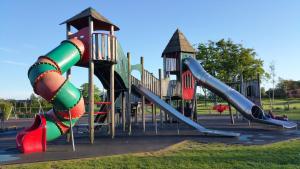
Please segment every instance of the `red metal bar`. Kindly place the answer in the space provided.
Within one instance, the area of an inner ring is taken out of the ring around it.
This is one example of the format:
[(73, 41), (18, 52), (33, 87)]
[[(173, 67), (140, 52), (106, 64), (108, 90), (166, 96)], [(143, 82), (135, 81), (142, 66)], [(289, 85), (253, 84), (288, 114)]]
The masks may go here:
[(96, 105), (107, 104), (111, 104), (111, 102), (95, 102)]

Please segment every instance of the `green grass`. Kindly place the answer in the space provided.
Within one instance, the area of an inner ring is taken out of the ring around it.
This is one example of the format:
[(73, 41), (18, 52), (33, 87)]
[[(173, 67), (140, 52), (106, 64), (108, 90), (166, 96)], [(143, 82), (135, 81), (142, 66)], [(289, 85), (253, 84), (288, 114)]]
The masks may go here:
[[(273, 108), (273, 112), (277, 115), (282, 115), (286, 114), (290, 120), (300, 120), (300, 99), (289, 99), (290, 104), (289, 105), (289, 110), (286, 108), (288, 108), (287, 104), (287, 100), (281, 99), (275, 99)], [(213, 102), (207, 102), (207, 106), (204, 105), (204, 101), (198, 101), (198, 114), (202, 115), (209, 114), (220, 114), (214, 110), (212, 110), (213, 104)], [(271, 108), (269, 99), (263, 99), (262, 102), (264, 110), (270, 110), (270, 108)], [(229, 113), (229, 111), (225, 111), (221, 114), (226, 115), (230, 114)], [(236, 112), (234, 108), (232, 108), (233, 113), (235, 114), (235, 112)], [(222, 104), (228, 104), (224, 102), (223, 102), (219, 102)]]
[(104, 168), (171, 168), (200, 168), (204, 169), (217, 168), (223, 169), (240, 168), (247, 168), (251, 169), (256, 168), (264, 168), (268, 169), (279, 168), (288, 168), (293, 169), (300, 168), (300, 140), (289, 140), (289, 141), (259, 146), (226, 145), (224, 144), (205, 144), (189, 141), (173, 146), (161, 151), (145, 153), (121, 155), (83, 159), (47, 162), (35, 163), (31, 164), (13, 165), (2, 167), (9, 169), (19, 168), (30, 169), (40, 168), (47, 169), (63, 169)]

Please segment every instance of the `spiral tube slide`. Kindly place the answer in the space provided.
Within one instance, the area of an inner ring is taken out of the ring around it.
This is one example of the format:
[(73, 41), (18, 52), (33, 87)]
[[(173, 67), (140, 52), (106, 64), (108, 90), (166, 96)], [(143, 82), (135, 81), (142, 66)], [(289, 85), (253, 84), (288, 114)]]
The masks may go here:
[(34, 90), (34, 92), (53, 104), (53, 109), (42, 115), (41, 114), (37, 115), (34, 123), (31, 127), (24, 130), (18, 134), (16, 140), (18, 149), (24, 153), (41, 152), (46, 150), (46, 141), (52, 141), (68, 131), (70, 126), (69, 113), (70, 112), (73, 126), (77, 122), (80, 117), (84, 114), (85, 110), (83, 98), (80, 92), (69, 80), (65, 79), (62, 75), (64, 73), (74, 65), (81, 60), (84, 50), (84, 44), (79, 40), (74, 38), (70, 40), (64, 41), (57, 47), (44, 56), (41, 56), (30, 68), (28, 72), (28, 77)]

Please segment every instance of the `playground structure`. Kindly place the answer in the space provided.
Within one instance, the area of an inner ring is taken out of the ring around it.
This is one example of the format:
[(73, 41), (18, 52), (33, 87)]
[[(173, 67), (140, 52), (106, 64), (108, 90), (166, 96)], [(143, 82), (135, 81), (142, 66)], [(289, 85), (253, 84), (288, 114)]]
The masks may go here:
[[(35, 93), (53, 104), (53, 109), (43, 114), (38, 114), (32, 126), (18, 133), (16, 140), (18, 149), (24, 153), (41, 152), (46, 151), (46, 143), (57, 138), (70, 131), (72, 136), (72, 127), (85, 112), (85, 104), (80, 92), (70, 81), (71, 77), (71, 66), (77, 66), (89, 68), (89, 96), (88, 100), (89, 130), (90, 143), (94, 143), (94, 131), (98, 123), (102, 123), (107, 117), (111, 137), (115, 138), (115, 98), (120, 97), (122, 124), (123, 131), (131, 134), (131, 107), (138, 100), (141, 104), (143, 131), (145, 132), (145, 110), (146, 102), (151, 103), (156, 112), (156, 106), (160, 108), (159, 120), (161, 124), (171, 117), (205, 134), (234, 137), (240, 134), (236, 133), (208, 129), (197, 123), (197, 102), (196, 91), (197, 85), (201, 85), (217, 94), (232, 105), (247, 119), (251, 121), (291, 128), (296, 127), (295, 123), (287, 121), (276, 120), (266, 116), (261, 108), (233, 89), (207, 73), (195, 58), (195, 51), (181, 32), (177, 29), (162, 54), (163, 60), (163, 72), (159, 69), (159, 79), (144, 68), (144, 60), (141, 56), (140, 64), (131, 65), (130, 52), (125, 55), (115, 35), (119, 28), (93, 9), (89, 8), (62, 23), (66, 25), (66, 40), (47, 54), (38, 58), (28, 71), (28, 76)], [(108, 95), (107, 100), (99, 104), (105, 105), (100, 108), (99, 112), (94, 112), (94, 74), (99, 78)], [(141, 80), (131, 75), (132, 70), (138, 70), (141, 75)], [(190, 113), (186, 113), (185, 105), (192, 105)], [(71, 34), (71, 26), (77, 29), (76, 33)], [(176, 80), (170, 80), (170, 75), (176, 75)], [(171, 105), (175, 100), (177, 104), (177, 109)], [(67, 74), (66, 79), (61, 75)], [(106, 118), (99, 118), (104, 114)]]

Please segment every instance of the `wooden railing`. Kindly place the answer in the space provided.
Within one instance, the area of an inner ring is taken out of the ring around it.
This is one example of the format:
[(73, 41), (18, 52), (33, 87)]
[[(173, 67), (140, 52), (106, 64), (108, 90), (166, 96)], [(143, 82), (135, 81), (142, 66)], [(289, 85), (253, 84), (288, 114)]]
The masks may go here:
[(117, 50), (116, 52), (117, 46), (117, 40), (115, 36), (103, 33), (93, 33), (93, 56), (94, 60), (103, 60), (107, 61), (116, 62), (117, 60)]
[(150, 71), (144, 70), (143, 75), (144, 73), (144, 87), (145, 87), (155, 94), (158, 95), (159, 95), (159, 79), (154, 76), (153, 73), (148, 72)]
[(131, 83), (132, 85), (136, 85), (136, 86), (142, 83), (141, 82), (141, 81), (136, 78), (133, 76), (131, 76)]
[(144, 77), (144, 81), (143, 81), (144, 83), (143, 84), (141, 80), (139, 80), (133, 76), (131, 76), (131, 84), (133, 85), (137, 85), (141, 84), (149, 90), (155, 94), (159, 96), (160, 94), (160, 84), (159, 79), (154, 76), (153, 73), (148, 72), (150, 71), (144, 70), (143, 73)]

